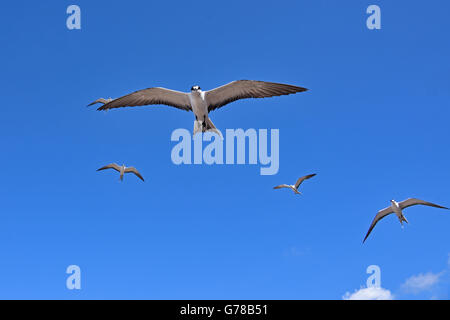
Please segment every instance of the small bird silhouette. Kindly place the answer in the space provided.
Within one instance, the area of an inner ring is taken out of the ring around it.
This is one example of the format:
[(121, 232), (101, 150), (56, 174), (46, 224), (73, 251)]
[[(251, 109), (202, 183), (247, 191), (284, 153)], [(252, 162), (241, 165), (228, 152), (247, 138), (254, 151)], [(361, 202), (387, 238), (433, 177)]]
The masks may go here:
[(143, 181), (145, 180), (135, 167), (127, 167), (124, 165), (120, 166), (115, 163), (113, 163), (108, 165), (107, 165), (97, 170), (98, 171), (100, 171), (108, 169), (113, 169), (119, 172), (120, 174), (120, 180), (123, 181), (123, 177), (125, 173), (133, 173), (139, 178)]
[(298, 191), (298, 189), (302, 182), (315, 176), (317, 175), (315, 174), (311, 174), (302, 177), (298, 179), (295, 185), (290, 185), (284, 184), (274, 187), (274, 189), (288, 188), (294, 191), (295, 194), (300, 194), (302, 193)]

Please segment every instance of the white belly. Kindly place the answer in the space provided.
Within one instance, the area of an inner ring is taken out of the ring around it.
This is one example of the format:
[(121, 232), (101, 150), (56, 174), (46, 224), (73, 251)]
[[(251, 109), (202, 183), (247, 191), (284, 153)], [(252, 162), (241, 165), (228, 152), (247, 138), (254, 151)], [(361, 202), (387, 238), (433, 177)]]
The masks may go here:
[(391, 207), (395, 214), (399, 217), (403, 216), (402, 215), (402, 211), (401, 208), (397, 205), (392, 204)]
[(204, 116), (208, 117), (208, 106), (205, 100), (204, 99), (204, 93), (199, 93), (193, 92), (195, 93), (190, 93), (189, 97), (191, 102), (192, 110), (199, 120), (203, 120)]

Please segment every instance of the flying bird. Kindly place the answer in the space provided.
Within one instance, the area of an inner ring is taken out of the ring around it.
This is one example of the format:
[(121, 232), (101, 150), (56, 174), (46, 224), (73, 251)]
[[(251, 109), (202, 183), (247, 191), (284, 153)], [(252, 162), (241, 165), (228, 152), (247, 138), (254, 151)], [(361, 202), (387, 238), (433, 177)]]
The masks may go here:
[(300, 194), (302, 193), (298, 191), (299, 186), (303, 183), (302, 182), (315, 176), (317, 175), (315, 174), (311, 174), (302, 177), (298, 179), (295, 185), (290, 185), (284, 184), (274, 187), (274, 189), (288, 188), (294, 191), (295, 194)]
[(101, 98), (98, 99), (88, 105), (89, 106), (96, 105), (94, 104), (100, 103), (105, 104), (110, 102), (114, 100), (115, 99), (109, 98), (107, 99)]
[(241, 99), (254, 98), (262, 98), (292, 94), (307, 91), (306, 88), (291, 85), (260, 81), (246, 80), (237, 80), (208, 91), (202, 91), (200, 87), (196, 85), (192, 87), (189, 93), (182, 92), (159, 87), (155, 87), (142, 90), (129, 94), (106, 103), (96, 110), (106, 110), (115, 108), (140, 106), (149, 105), (166, 105), (187, 111), (193, 111), (195, 116), (194, 129), (194, 135), (199, 132), (213, 131), (221, 135), (209, 117), (209, 113), (230, 103)]
[(133, 173), (139, 178), (143, 181), (145, 180), (135, 167), (127, 167), (124, 165), (120, 166), (115, 163), (113, 163), (108, 165), (107, 165), (97, 170), (98, 171), (100, 171), (108, 169), (113, 169), (119, 172), (120, 174), (120, 180), (123, 181), (123, 177), (125, 173)]
[(404, 216), (402, 210), (408, 207), (416, 205), (424, 205), (438, 208), (447, 209), (448, 208), (435, 204), (418, 199), (414, 198), (410, 198), (401, 202), (396, 202), (395, 200), (391, 200), (391, 206), (379, 211), (375, 217), (362, 243), (364, 243), (375, 226), (378, 222), (385, 217), (390, 214), (395, 213), (403, 227), (403, 221), (409, 223)]

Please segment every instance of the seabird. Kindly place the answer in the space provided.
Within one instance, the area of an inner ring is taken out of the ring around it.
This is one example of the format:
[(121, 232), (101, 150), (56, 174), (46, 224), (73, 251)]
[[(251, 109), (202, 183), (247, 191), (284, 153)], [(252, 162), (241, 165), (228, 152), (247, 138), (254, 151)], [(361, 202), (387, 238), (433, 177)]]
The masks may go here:
[(221, 135), (208, 116), (210, 112), (237, 100), (249, 98), (262, 98), (293, 94), (306, 91), (306, 88), (291, 85), (260, 81), (248, 80), (237, 80), (208, 91), (202, 91), (200, 87), (196, 85), (192, 87), (190, 93), (181, 92), (160, 87), (155, 87), (142, 90), (129, 94), (106, 103), (96, 110), (106, 110), (115, 108), (163, 104), (187, 111), (193, 111), (195, 116), (194, 129), (194, 135), (199, 132), (213, 131)]
[(295, 185), (290, 185), (284, 184), (274, 187), (274, 189), (288, 188), (294, 191), (295, 194), (300, 194), (302, 193), (297, 190), (303, 181), (311, 178), (317, 175), (315, 174), (311, 174), (302, 177), (298, 179)]
[(403, 221), (408, 223), (402, 212), (402, 210), (408, 207), (416, 205), (424, 205), (438, 208), (447, 209), (448, 208), (422, 200), (414, 198), (411, 198), (398, 203), (394, 200), (390, 200), (391, 204), (390, 206), (378, 212), (373, 221), (362, 243), (364, 243), (373, 229), (377, 223), (379, 221), (385, 217), (390, 214), (395, 213), (403, 227)]
[(145, 180), (135, 167), (127, 167), (123, 164), (122, 166), (117, 165), (116, 163), (112, 163), (112, 164), (107, 165), (97, 170), (98, 171), (100, 171), (108, 169), (113, 169), (119, 172), (120, 174), (120, 180), (123, 181), (123, 177), (125, 173), (133, 173), (139, 178), (143, 181)]

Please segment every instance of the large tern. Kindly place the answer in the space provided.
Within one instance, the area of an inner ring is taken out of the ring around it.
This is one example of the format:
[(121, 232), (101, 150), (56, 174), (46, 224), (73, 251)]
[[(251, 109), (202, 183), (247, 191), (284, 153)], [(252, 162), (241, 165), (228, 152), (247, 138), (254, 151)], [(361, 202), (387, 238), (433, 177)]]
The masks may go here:
[[(144, 89), (107, 102), (96, 110), (107, 110), (115, 108), (140, 106), (151, 105), (166, 105), (187, 111), (193, 111), (195, 116), (194, 129), (194, 134), (201, 132), (212, 131), (221, 135), (209, 117), (209, 112), (217, 109), (237, 100), (251, 98), (262, 98), (293, 94), (306, 91), (308, 90), (305, 88), (286, 84), (249, 80), (238, 80), (208, 91), (202, 91), (198, 85), (192, 87), (190, 93), (182, 92), (159, 87)], [(106, 101), (97, 101), (103, 103)]]
[(144, 181), (144, 179), (137, 169), (133, 167), (126, 167), (125, 165), (119, 166), (119, 165), (115, 163), (112, 163), (110, 164), (98, 169), (97, 171), (100, 171), (108, 169), (113, 169), (119, 172), (120, 174), (120, 180), (123, 181), (124, 174), (127, 173), (132, 173), (136, 175), (137, 177), (143, 181)]
[(438, 208), (447, 209), (448, 208), (422, 200), (414, 198), (410, 198), (401, 202), (396, 202), (395, 200), (391, 200), (391, 206), (379, 211), (375, 217), (363, 241), (364, 243), (377, 223), (379, 221), (388, 215), (395, 213), (399, 220), (403, 226), (403, 221), (409, 223), (404, 216), (402, 210), (408, 207), (416, 205), (424, 205)]
[(274, 189), (288, 188), (292, 190), (295, 194), (300, 194), (302, 193), (298, 191), (299, 186), (303, 183), (302, 182), (315, 176), (317, 175), (315, 174), (311, 174), (302, 177), (298, 179), (295, 185), (290, 185), (284, 184), (274, 187)]

